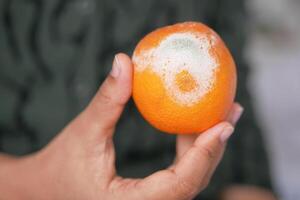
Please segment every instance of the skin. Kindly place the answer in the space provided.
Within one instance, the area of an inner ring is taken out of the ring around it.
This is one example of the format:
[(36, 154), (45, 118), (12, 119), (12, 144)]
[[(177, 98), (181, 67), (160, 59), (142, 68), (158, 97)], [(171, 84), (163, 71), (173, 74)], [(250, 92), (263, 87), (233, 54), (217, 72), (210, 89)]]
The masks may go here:
[(220, 123), (199, 135), (177, 135), (177, 153), (173, 164), (166, 169), (154, 173), (143, 179), (133, 179), (123, 178), (117, 175), (115, 167), (115, 152), (114, 145), (112, 140), (116, 124), (126, 103), (131, 96), (132, 74), (132, 64), (130, 58), (124, 54), (117, 54), (114, 61), (112, 70), (88, 106), (58, 134), (56, 138), (40, 151), (34, 154), (22, 157), (14, 157), (6, 155), (0, 155), (0, 190), (1, 198), (8, 200), (22, 199), (39, 200), (80, 200), (84, 199), (91, 200), (113, 200), (118, 199), (133, 200), (137, 199), (154, 200), (166, 199), (173, 200), (182, 200), (191, 199), (206, 187), (223, 154), (227, 140), (233, 132), (233, 127), (241, 115), (242, 107), (238, 104), (234, 103), (226, 121)]

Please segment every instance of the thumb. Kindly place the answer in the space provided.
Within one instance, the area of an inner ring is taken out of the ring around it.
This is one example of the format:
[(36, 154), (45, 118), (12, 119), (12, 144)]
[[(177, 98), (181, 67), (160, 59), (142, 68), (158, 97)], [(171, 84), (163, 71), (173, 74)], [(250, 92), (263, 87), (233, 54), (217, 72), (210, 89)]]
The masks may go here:
[(130, 59), (126, 54), (120, 53), (115, 56), (110, 74), (107, 77), (90, 103), (87, 107), (75, 121), (75, 126), (81, 127), (77, 130), (82, 130), (91, 134), (96, 134), (101, 137), (104, 136), (111, 136), (114, 130), (116, 124), (123, 110), (125, 105), (129, 98), (131, 94), (132, 88), (132, 63)]

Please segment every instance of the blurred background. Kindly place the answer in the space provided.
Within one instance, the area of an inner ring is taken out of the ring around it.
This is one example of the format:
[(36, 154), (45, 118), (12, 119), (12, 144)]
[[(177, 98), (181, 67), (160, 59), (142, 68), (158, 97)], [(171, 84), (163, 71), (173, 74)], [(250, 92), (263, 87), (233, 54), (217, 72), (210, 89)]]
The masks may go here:
[(299, 155), (300, 149), (300, 33), (300, 28), (299, 24), (300, 18), (300, 1), (296, 0), (253, 0), (247, 2), (250, 17), (250, 24), (251, 30), (249, 36), (246, 53), (247, 59), (251, 67), (251, 77), (248, 85), (254, 99), (255, 111), (256, 115), (259, 119), (264, 135), (270, 158), (272, 174), (276, 189), (284, 200), (293, 200), (300, 199), (300, 159)]
[[(264, 189), (274, 194), (281, 200), (296, 200), (300, 199), (300, 72), (300, 0), (233, 0), (229, 1), (217, 0), (144, 0), (0, 0), (0, 151), (17, 155), (24, 155), (40, 150), (75, 116), (85, 107), (109, 71), (114, 54), (122, 51), (130, 55), (139, 39), (157, 27), (184, 21), (199, 21), (209, 25), (219, 33), (231, 51), (236, 61), (239, 77), (237, 99), (245, 108), (245, 113), (236, 129), (236, 133), (229, 143), (225, 156), (210, 185), (197, 199), (224, 199), (221, 194), (233, 185), (253, 186)], [(161, 133), (148, 125), (138, 113), (132, 101), (130, 101), (119, 123), (115, 140), (117, 155), (117, 169), (122, 176), (141, 177), (167, 166), (173, 161), (175, 146), (175, 137)], [(246, 190), (243, 200), (254, 194), (253, 190)], [(252, 200), (267, 200), (271, 198), (253, 196)]]

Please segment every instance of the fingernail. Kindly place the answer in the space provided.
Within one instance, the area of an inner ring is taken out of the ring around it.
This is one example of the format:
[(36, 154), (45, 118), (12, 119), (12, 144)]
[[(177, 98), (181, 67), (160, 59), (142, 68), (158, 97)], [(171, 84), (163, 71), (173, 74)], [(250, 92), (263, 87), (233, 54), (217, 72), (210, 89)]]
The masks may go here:
[(232, 134), (234, 130), (235, 129), (231, 126), (226, 126), (228, 127), (225, 127), (220, 135), (220, 139), (222, 143), (226, 143), (229, 138)]
[(121, 70), (120, 66), (119, 62), (120, 63), (118, 59), (118, 55), (116, 55), (114, 59), (112, 68), (110, 74), (112, 77), (117, 78), (120, 74)]
[(234, 124), (236, 124), (240, 118), (244, 110), (245, 109), (241, 106), (240, 105), (234, 114), (232, 118), (233, 125)]

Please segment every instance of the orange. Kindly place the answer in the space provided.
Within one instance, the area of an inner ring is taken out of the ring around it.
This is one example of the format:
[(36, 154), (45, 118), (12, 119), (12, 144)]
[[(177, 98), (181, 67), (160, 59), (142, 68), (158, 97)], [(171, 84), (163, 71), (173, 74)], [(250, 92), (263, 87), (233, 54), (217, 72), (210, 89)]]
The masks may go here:
[(203, 24), (195, 22), (186, 22), (160, 28), (148, 34), (140, 41), (136, 47), (132, 58), (134, 66), (133, 83), (133, 99), (138, 109), (144, 118), (152, 125), (163, 132), (177, 134), (185, 134), (200, 133), (226, 118), (233, 102), (235, 96), (237, 77), (235, 63), (228, 49), (220, 37), (211, 29)]

